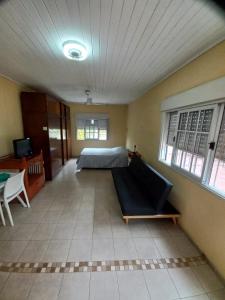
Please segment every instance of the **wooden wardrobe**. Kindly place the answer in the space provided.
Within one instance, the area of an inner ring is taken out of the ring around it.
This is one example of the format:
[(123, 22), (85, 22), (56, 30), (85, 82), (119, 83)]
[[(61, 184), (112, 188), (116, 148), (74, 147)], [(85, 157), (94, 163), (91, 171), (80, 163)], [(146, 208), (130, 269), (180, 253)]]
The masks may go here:
[(71, 144), (70, 109), (66, 104), (44, 93), (28, 92), (21, 92), (21, 103), (24, 133), (24, 137), (31, 137), (33, 152), (38, 153), (42, 150), (43, 154), (46, 180), (51, 180), (61, 169), (66, 162), (71, 156)]

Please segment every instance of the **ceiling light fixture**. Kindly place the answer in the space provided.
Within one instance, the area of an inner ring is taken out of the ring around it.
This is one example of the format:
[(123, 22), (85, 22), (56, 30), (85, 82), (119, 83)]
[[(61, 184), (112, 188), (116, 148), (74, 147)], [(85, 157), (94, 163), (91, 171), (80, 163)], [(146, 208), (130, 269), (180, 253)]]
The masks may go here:
[(66, 41), (63, 45), (63, 52), (65, 56), (69, 59), (80, 61), (84, 60), (86, 59), (88, 55), (88, 51), (86, 47), (80, 43), (75, 41)]

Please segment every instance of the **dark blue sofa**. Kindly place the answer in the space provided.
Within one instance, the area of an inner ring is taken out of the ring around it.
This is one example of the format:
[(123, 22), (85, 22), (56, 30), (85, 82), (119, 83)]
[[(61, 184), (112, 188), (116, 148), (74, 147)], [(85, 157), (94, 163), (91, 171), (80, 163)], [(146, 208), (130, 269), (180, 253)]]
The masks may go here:
[(169, 181), (138, 157), (134, 157), (131, 161), (128, 167), (112, 169), (112, 174), (115, 186), (118, 196), (124, 220), (125, 220), (127, 224), (129, 219), (152, 218), (171, 218), (175, 224), (179, 215), (178, 211), (168, 202), (168, 196), (173, 186)]

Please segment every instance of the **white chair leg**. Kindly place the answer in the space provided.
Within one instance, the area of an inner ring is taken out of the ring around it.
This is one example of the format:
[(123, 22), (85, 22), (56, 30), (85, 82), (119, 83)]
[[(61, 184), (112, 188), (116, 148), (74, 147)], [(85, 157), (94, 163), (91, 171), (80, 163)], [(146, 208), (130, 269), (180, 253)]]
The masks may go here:
[(5, 226), (6, 225), (4, 216), (1, 204), (0, 202), (0, 214), (3, 226)]
[(27, 207), (25, 203), (22, 198), (18, 195), (17, 194), (17, 198), (19, 202), (20, 202), (23, 207)]
[(14, 226), (14, 224), (11, 213), (9, 206), (7, 202), (4, 202), (5, 207), (8, 214), (9, 219), (11, 226)]
[(28, 208), (30, 208), (30, 205), (29, 200), (25, 189), (24, 187), (23, 191), (27, 205)]

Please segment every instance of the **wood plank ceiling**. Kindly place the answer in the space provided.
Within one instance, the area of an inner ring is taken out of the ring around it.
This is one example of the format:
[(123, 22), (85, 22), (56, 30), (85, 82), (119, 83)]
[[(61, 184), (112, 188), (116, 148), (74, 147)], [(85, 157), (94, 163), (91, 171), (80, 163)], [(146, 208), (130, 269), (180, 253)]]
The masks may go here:
[[(93, 101), (103, 103), (127, 103), (135, 99), (144, 93), (152, 86), (185, 64), (225, 38), (225, 23), (224, 16), (217, 11), (208, 1), (200, 0), (28, 0), (7, 0), (0, 3), (0, 73), (13, 79), (33, 87), (48, 91), (68, 101), (85, 102), (84, 90), (88, 88), (92, 91)], [(77, 62), (66, 59), (62, 53), (62, 44), (68, 40), (76, 40), (82, 42), (89, 48), (90, 54), (86, 61)]]

